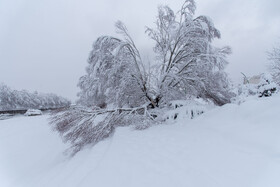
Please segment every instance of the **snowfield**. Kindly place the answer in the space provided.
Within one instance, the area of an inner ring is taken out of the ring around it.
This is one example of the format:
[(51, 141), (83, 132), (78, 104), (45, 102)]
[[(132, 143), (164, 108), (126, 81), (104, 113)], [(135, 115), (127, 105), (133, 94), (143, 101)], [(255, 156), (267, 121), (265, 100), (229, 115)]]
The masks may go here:
[(235, 104), (229, 104), (222, 107), (217, 107), (194, 119), (181, 118), (173, 123), (156, 126), (140, 131), (126, 127), (118, 128), (114, 136), (80, 152), (75, 157), (71, 158), (62, 153), (68, 148), (61, 140), (57, 133), (52, 131), (48, 123), (48, 115), (32, 117), (17, 117), (0, 121), (0, 186), (7, 187), (90, 187), (94, 186), (103, 187), (209, 187), (280, 187), (280, 94), (268, 98), (255, 98), (239, 105)]

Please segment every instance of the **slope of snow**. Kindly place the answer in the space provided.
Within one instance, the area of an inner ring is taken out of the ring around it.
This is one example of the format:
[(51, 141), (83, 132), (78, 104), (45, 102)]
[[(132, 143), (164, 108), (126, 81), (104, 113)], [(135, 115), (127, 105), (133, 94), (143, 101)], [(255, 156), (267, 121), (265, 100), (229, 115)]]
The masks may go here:
[(264, 98), (248, 101), (240, 105), (230, 104), (216, 108), (192, 120), (188, 119), (179, 119), (176, 123), (156, 126), (142, 131), (133, 130), (127, 127), (119, 128), (112, 137), (80, 152), (74, 158), (69, 158), (63, 154), (68, 145), (62, 143), (58, 135), (50, 129), (47, 123), (48, 116), (24, 117), (19, 117), (0, 121), (0, 186), (9, 187), (59, 187), (63, 186), (72, 187), (85, 187), (89, 186), (108, 187), (114, 186), (119, 187), (168, 187), (173, 186), (182, 187), (280, 187), (280, 94), (270, 98)]

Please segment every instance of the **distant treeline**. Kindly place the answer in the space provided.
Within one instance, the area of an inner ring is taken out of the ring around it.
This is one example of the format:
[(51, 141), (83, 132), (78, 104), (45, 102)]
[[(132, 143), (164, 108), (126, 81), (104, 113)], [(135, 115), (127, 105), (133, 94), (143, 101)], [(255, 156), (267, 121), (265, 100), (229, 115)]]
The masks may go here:
[(71, 103), (70, 101), (62, 97), (58, 96), (54, 94), (44, 94), (36, 92), (31, 93), (25, 90), (17, 91), (19, 90), (14, 90), (10, 88), (6, 85), (4, 84), (0, 84), (0, 111), (22, 110), (33, 109), (52, 109), (66, 107), (70, 105)]

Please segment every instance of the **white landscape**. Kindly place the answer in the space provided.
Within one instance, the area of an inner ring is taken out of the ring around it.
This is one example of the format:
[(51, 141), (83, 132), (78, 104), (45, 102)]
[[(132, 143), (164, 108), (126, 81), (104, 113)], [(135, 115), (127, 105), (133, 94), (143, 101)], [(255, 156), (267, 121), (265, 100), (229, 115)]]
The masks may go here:
[(67, 145), (63, 144), (57, 133), (53, 132), (48, 124), (48, 114), (34, 117), (16, 117), (0, 122), (0, 186), (7, 187), (46, 187), (50, 186), (55, 187), (65, 186), (70, 187), (83, 187), (90, 186), (109, 187), (113, 186), (126, 187), (154, 186), (167, 187), (174, 186), (193, 187), (278, 187), (280, 183), (280, 114), (280, 93), (269, 98), (253, 98), (241, 104), (227, 104), (221, 107), (216, 107), (199, 116), (194, 119), (182, 118), (171, 123), (155, 126), (145, 130), (135, 130), (129, 127), (121, 127), (117, 129), (113, 137), (100, 142), (93, 147), (86, 148), (70, 158), (62, 153), (67, 149)]
[(279, 39), (280, 27), (279, 0), (196, 0), (109, 0), (105, 1), (31, 0), (0, 0), (0, 187), (183, 187), (280, 187), (280, 46)]

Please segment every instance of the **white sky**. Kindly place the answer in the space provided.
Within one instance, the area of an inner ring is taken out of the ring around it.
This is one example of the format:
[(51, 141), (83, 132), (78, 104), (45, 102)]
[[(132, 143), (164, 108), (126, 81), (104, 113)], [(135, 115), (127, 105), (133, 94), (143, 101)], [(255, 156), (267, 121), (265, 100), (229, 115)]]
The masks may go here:
[[(157, 12), (157, 6), (164, 3), (177, 10), (181, 6), (183, 0), (79, 0), (0, 0), (0, 81), (15, 89), (26, 89), (30, 91), (51, 92), (75, 100), (79, 88), (76, 87), (79, 77), (85, 74), (86, 61), (93, 42), (99, 35), (115, 35), (114, 23), (119, 19), (124, 22), (143, 54), (146, 58), (152, 49), (151, 43), (145, 33), (145, 26), (153, 26)], [(265, 71), (267, 62), (266, 51), (270, 50), (280, 39), (280, 0), (197, 0), (197, 15), (205, 15), (211, 17), (217, 28), (221, 31), (222, 39), (214, 43), (219, 46), (228, 45), (232, 47), (234, 53), (228, 58), (230, 63), (227, 69), (232, 79), (236, 82), (242, 77), (240, 72), (250, 75), (257, 74)]]

